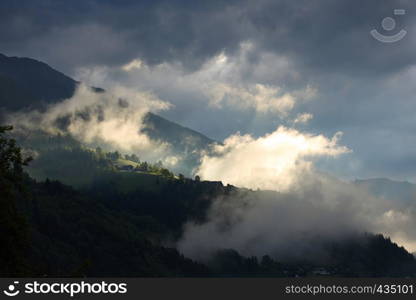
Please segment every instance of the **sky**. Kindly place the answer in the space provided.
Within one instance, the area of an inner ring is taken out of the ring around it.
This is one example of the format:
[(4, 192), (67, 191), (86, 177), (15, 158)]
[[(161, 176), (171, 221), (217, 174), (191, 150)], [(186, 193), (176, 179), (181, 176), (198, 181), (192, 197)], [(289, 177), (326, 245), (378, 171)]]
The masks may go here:
[[(279, 126), (330, 138), (337, 135), (340, 146), (348, 148), (341, 157), (323, 159), (317, 162), (319, 168), (346, 179), (377, 177), (385, 177), (416, 182), (416, 149), (414, 142), (416, 101), (416, 54), (416, 1), (379, 1), (319, 0), (273, 1), (269, 0), (249, 1), (118, 1), (102, 0), (62, 1), (51, 0), (27, 1), (2, 0), (0, 4), (0, 52), (12, 56), (24, 56), (38, 59), (71, 76), (88, 84), (105, 88), (124, 87), (154, 94), (159, 99), (171, 104), (170, 108), (159, 114), (219, 141), (231, 136), (249, 134), (256, 138), (275, 132)], [(369, 33), (374, 29), (385, 36), (392, 36), (404, 29), (407, 33), (401, 40), (391, 43), (380, 42)], [(394, 14), (394, 9), (405, 9), (404, 14)]]

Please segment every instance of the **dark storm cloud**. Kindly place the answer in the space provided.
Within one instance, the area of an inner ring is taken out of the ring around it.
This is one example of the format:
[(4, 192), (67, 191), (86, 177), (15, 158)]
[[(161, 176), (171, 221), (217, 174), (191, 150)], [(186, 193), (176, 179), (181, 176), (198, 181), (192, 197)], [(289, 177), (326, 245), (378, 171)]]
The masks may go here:
[(238, 45), (240, 39), (230, 27), (227, 11), (223, 11), (229, 4), (222, 4), (216, 1), (202, 2), (197, 5), (186, 1), (47, 1), (2, 1), (0, 5), (2, 14), (1, 29), (1, 44), (9, 54), (18, 54), (39, 57), (59, 67), (67, 69), (81, 65), (103, 64), (107, 65), (125, 63), (132, 58), (140, 57), (150, 64), (156, 64), (166, 61), (179, 60), (190, 66), (194, 65), (224, 48), (231, 49), (233, 45)]
[[(384, 74), (414, 63), (413, 47), (387, 45), (383, 47), (369, 36), (369, 30), (379, 26), (382, 17), (391, 16), (394, 8), (405, 8), (408, 14), (397, 18), (398, 26), (409, 27), (416, 3), (411, 1), (331, 1), (327, 0), (315, 1), (298, 0), (292, 1), (116, 1), (87, 0), (83, 1), (15, 1), (8, 0), (0, 2), (0, 41), (3, 51), (11, 55), (35, 56), (69, 72), (78, 66), (122, 64), (138, 56), (152, 65), (167, 61), (179, 61), (189, 68), (196, 68), (207, 59), (222, 51), (230, 54), (237, 50), (241, 42), (249, 40), (256, 44), (257, 48), (290, 56), (302, 66), (317, 70)], [(413, 43), (414, 39), (409, 38), (399, 43)]]
[(396, 18), (399, 26), (411, 26), (412, 10), (415, 6), (415, 2), (407, 1), (325, 1), (312, 1), (270, 2), (249, 13), (249, 17), (259, 34), (258, 39), (264, 48), (288, 54), (307, 65), (323, 71), (338, 70), (344, 74), (349, 72), (370, 73), (381, 73), (385, 71), (392, 71), (415, 62), (412, 48), (408, 45), (414, 42), (414, 38), (403, 40), (401, 45), (393, 47), (381, 47), (379, 42), (370, 37), (369, 31), (374, 28), (380, 29), (380, 23), (383, 17), (393, 16), (393, 8), (402, 8), (407, 9), (407, 16)]

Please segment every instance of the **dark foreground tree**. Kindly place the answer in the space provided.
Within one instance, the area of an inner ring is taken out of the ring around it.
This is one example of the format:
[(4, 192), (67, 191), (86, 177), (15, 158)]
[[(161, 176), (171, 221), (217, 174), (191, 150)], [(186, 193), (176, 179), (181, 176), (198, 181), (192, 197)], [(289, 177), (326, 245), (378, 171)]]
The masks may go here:
[(15, 140), (7, 136), (7, 132), (13, 129), (11, 126), (0, 126), (0, 246), (0, 276), (18, 276), (26, 273), (23, 252), (26, 245), (26, 225), (23, 217), (21, 217), (16, 208), (16, 199), (21, 196), (23, 189), (23, 181), (24, 179), (23, 166), (27, 164), (30, 159), (24, 159), (20, 148), (16, 146)]

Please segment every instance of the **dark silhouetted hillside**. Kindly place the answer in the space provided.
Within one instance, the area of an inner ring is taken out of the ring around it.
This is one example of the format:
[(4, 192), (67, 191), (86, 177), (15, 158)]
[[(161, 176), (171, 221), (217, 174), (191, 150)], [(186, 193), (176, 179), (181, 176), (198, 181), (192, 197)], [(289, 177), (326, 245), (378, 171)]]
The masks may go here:
[(8, 110), (17, 110), (25, 108), (39, 108), (44, 104), (54, 103), (72, 96), (76, 88), (77, 82), (69, 77), (55, 70), (46, 64), (33, 59), (28, 58), (10, 57), (0, 54), (0, 106)]

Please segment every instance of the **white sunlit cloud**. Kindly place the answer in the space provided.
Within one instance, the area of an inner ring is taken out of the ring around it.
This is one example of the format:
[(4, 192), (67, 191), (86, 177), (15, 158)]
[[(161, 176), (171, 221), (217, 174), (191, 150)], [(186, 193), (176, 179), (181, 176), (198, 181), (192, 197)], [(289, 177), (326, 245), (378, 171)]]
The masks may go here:
[[(207, 61), (197, 70), (190, 72), (185, 71), (181, 65), (176, 63), (164, 63), (152, 66), (146, 64), (140, 58), (136, 58), (116, 69), (99, 66), (92, 68), (82, 68), (77, 71), (77, 78), (94, 86), (111, 86), (119, 80), (132, 88), (140, 88), (153, 91), (156, 95), (163, 89), (171, 90), (173, 94), (195, 95), (193, 101), (205, 101), (201, 104), (219, 109), (226, 107), (238, 111), (253, 110), (259, 113), (270, 113), (285, 118), (289, 117), (290, 112), (301, 102), (315, 98), (317, 94), (317, 88), (308, 84), (302, 88), (289, 90), (278, 83), (285, 80), (287, 76), (294, 78), (299, 76), (294, 70), (287, 58), (268, 53), (263, 53), (254, 65), (250, 60), (250, 55), (255, 52), (254, 46), (249, 41), (241, 44), (240, 50), (236, 55), (228, 56), (224, 53), (220, 53)], [(274, 77), (274, 83), (270, 79)]]
[(68, 118), (68, 127), (64, 130), (78, 140), (88, 145), (99, 145), (109, 150), (117, 150), (127, 153), (140, 153), (144, 156), (162, 155), (168, 146), (151, 140), (148, 136), (142, 133), (143, 123), (143, 118), (147, 112), (168, 109), (170, 104), (159, 99), (150, 93), (133, 91), (120, 86), (111, 88), (110, 91), (97, 93), (82, 83), (77, 89), (73, 97), (49, 106), (45, 112), (36, 111), (15, 113), (9, 116), (11, 122), (18, 125), (18, 129), (39, 129), (53, 134), (62, 133), (56, 122), (61, 118)]
[(296, 123), (304, 124), (311, 120), (313, 117), (313, 115), (309, 113), (301, 113), (300, 115), (299, 113), (293, 121), (293, 123), (298, 124)]
[(342, 133), (338, 133), (330, 139), (320, 135), (312, 135), (284, 127), (280, 127), (275, 131), (260, 138), (254, 138), (249, 135), (235, 134), (226, 139), (222, 145), (215, 145), (211, 152), (203, 156), (197, 172), (205, 180), (218, 180), (238, 186), (257, 189), (284, 190), (290, 187), (296, 180), (299, 174), (311, 171), (313, 165), (311, 159), (324, 156), (334, 157), (350, 151), (347, 147), (338, 145), (338, 140)]
[(139, 69), (143, 66), (143, 62), (139, 59), (133, 59), (132, 61), (127, 64), (122, 66), (121, 69), (127, 72), (128, 72), (135, 69)]

